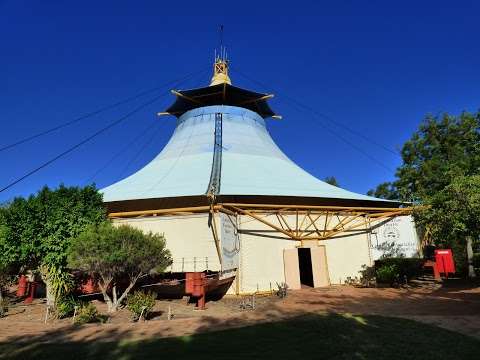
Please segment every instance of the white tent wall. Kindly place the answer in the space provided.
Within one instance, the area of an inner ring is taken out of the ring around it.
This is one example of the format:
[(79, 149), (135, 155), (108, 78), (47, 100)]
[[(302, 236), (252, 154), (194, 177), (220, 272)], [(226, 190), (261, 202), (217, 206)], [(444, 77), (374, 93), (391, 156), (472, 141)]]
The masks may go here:
[[(240, 221), (240, 254), (239, 291), (245, 293), (270, 290), (270, 286), (276, 289), (276, 282), (280, 283), (285, 281), (283, 253), (284, 249), (292, 249), (300, 246), (299, 242), (283, 239), (284, 235), (263, 224), (243, 215)], [(343, 284), (348, 277), (354, 278), (358, 277), (363, 265), (371, 266), (372, 262), (370, 251), (368, 231), (364, 230), (350, 233), (337, 238), (321, 241), (320, 245), (326, 246), (327, 265), (331, 284)], [(296, 219), (295, 215), (283, 216), (293, 229)], [(335, 226), (343, 217), (331, 219), (330, 225)], [(275, 222), (274, 215), (263, 217), (268, 221)], [(305, 246), (312, 247), (311, 240)], [(324, 218), (320, 218), (320, 223), (324, 222)]]
[(208, 214), (197, 214), (193, 215), (171, 216), (163, 216), (132, 219), (114, 219), (115, 224), (127, 224), (146, 232), (163, 233), (166, 239), (167, 247), (171, 252), (173, 260), (172, 266), (167, 269), (167, 271), (178, 272), (188, 272), (210, 270), (219, 271), (220, 265), (212, 232), (208, 225)]
[(359, 278), (360, 274), (359, 271), (362, 270), (362, 265), (371, 266), (372, 262), (369, 249), (369, 241), (367, 232), (362, 232), (354, 235), (346, 236), (322, 241), (322, 245), (326, 245), (327, 263), (331, 285), (332, 284), (343, 284), (348, 277), (355, 278), (355, 277)]
[[(249, 293), (257, 291), (268, 291), (276, 288), (276, 282), (281, 283), (285, 281), (284, 259), (284, 250), (293, 249), (300, 246), (299, 242), (287, 239), (284, 235), (274, 230), (269, 226), (247, 216), (239, 216), (238, 222), (239, 226), (240, 251), (239, 256), (239, 268), (237, 272), (237, 278), (228, 293)], [(208, 214), (197, 214), (193, 215), (165, 216), (131, 219), (117, 219), (113, 221), (117, 224), (128, 224), (147, 232), (150, 231), (165, 234), (168, 249), (171, 251), (174, 262), (167, 271), (178, 272), (212, 270), (217, 271), (221, 270), (212, 230), (208, 226)], [(348, 277), (354, 278), (359, 276), (363, 265), (371, 266), (373, 262), (370, 240), (371, 234), (363, 227), (358, 228), (362, 230), (338, 234), (336, 238), (322, 241), (318, 244), (325, 246), (326, 252), (328, 272), (331, 284), (343, 284)], [(296, 220), (294, 215), (283, 216), (292, 228)], [(330, 226), (336, 226), (342, 217), (331, 218)], [(262, 216), (265, 220), (274, 222), (275, 215)], [(219, 214), (216, 220), (218, 231), (221, 235)], [(304, 245), (309, 247), (318, 242), (311, 241)], [(413, 221), (408, 222), (414, 227)], [(325, 222), (320, 218), (320, 223)]]
[[(296, 242), (292, 240), (281, 238), (283, 235), (273, 230), (266, 225), (245, 216), (241, 216), (239, 221), (240, 227), (240, 257), (239, 280), (239, 293), (249, 293), (257, 291), (268, 291), (271, 289), (276, 289), (276, 282), (281, 283), (285, 282), (285, 278), (283, 254), (284, 249), (292, 249), (296, 247)], [(251, 234), (250, 231), (255, 231), (255, 234)]]

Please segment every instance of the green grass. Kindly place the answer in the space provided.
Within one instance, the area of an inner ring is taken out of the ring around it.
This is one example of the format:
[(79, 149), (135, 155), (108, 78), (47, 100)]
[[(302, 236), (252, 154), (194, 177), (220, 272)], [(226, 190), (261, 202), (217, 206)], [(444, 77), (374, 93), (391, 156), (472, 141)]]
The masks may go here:
[[(280, 359), (470, 359), (480, 358), (480, 341), (470, 337), (436, 327), (404, 319), (375, 316), (329, 315), (308, 315), (284, 321), (221, 331), (201, 333), (190, 336), (171, 338), (160, 338), (151, 340), (110, 342), (102, 341), (42, 343), (48, 336), (38, 339), (33, 338), (30, 345), (18, 345), (13, 342), (0, 344), (0, 359), (47, 359), (51, 360), (88, 359), (206, 359), (255, 359), (259, 358)], [(214, 328), (214, 323), (205, 325)]]

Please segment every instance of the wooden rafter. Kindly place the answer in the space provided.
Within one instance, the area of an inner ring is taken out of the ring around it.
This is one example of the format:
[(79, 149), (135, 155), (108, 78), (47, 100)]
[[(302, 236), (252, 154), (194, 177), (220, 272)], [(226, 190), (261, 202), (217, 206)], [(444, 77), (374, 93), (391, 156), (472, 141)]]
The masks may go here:
[(200, 105), (205, 105), (202, 102), (192, 97), (187, 96), (175, 90), (171, 90), (172, 94), (177, 95), (175, 96), (181, 97), (189, 101), (196, 103)]
[[(285, 238), (297, 241), (312, 240), (324, 240), (337, 237), (343, 233), (354, 231), (367, 231), (371, 225), (386, 219), (412, 213), (412, 208), (345, 207), (335, 206), (307, 206), (259, 204), (220, 203), (209, 206), (204, 206), (138, 211), (109, 213), (109, 218), (130, 218), (150, 216), (160, 216), (185, 215), (199, 213), (212, 213), (212, 230), (218, 247), (218, 233), (214, 213), (223, 212), (230, 215), (243, 215), (257, 222), (261, 223), (285, 236)], [(338, 216), (338, 222), (332, 224), (332, 219)], [(291, 216), (288, 221), (287, 216)]]

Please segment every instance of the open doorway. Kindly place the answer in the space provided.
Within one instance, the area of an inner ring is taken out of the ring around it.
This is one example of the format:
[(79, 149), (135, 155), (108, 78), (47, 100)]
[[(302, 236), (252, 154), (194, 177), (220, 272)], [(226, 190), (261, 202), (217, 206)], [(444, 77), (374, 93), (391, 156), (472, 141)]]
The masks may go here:
[(298, 248), (298, 256), (300, 276), (300, 282), (302, 287), (306, 286), (310, 287), (314, 287), (314, 283), (312, 267), (311, 248)]

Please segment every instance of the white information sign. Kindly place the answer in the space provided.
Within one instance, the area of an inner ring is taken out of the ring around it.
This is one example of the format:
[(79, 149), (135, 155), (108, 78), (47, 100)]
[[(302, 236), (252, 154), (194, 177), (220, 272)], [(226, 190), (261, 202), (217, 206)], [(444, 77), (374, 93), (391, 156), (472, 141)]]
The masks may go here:
[(221, 279), (234, 276), (239, 265), (240, 242), (237, 229), (237, 217), (221, 213), (220, 213), (221, 233), (221, 238), (220, 243), (221, 247), (222, 269), (220, 276)]
[(378, 226), (373, 226), (372, 228), (370, 240), (371, 240), (371, 251), (373, 260), (377, 260), (389, 249), (394, 248), (405, 256), (408, 257), (414, 257), (418, 256), (419, 241), (412, 216), (398, 216)]

